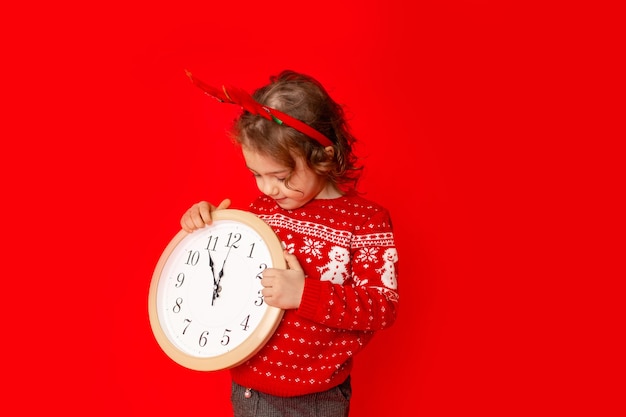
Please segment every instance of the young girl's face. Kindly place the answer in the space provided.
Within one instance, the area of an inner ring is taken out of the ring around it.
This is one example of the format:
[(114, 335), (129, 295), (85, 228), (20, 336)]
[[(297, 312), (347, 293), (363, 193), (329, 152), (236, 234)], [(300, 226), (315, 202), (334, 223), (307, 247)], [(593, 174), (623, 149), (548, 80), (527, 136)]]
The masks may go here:
[(332, 184), (309, 168), (301, 157), (296, 159), (296, 165), (289, 182), (289, 189), (285, 185), (285, 180), (290, 172), (290, 168), (285, 166), (268, 156), (253, 151), (242, 145), (242, 152), (248, 168), (254, 176), (258, 189), (267, 196), (275, 200), (281, 208), (289, 210), (301, 207), (313, 199), (320, 198), (334, 198), (340, 195)]

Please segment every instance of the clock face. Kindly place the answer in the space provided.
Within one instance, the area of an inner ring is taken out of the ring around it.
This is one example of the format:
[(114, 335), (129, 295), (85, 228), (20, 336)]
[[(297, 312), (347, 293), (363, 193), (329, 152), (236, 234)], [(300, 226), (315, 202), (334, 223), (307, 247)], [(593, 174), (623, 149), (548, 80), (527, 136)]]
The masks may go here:
[(267, 305), (262, 297), (260, 280), (263, 270), (269, 267), (285, 268), (279, 241), (267, 224), (252, 214), (235, 210), (221, 210), (213, 213), (213, 223), (192, 233), (179, 232), (164, 252), (154, 273), (150, 294), (150, 312), (153, 331), (163, 350), (178, 363), (189, 368), (200, 370), (216, 370), (234, 366), (242, 362), (261, 348), (274, 331), (282, 315), (282, 310)]

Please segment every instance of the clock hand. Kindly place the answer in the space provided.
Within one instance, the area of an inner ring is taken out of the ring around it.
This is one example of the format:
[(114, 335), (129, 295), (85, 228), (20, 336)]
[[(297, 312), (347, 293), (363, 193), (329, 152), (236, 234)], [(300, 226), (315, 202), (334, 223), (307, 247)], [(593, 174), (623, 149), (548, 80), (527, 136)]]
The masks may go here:
[(212, 298), (211, 305), (213, 305), (215, 300), (219, 295), (219, 281), (216, 280), (215, 276), (214, 263), (209, 251), (208, 250), (209, 260), (209, 264), (213, 278), (213, 293)]
[(224, 268), (227, 260), (229, 256), (231, 250), (233, 246), (230, 246), (226, 255), (224, 259), (222, 267), (218, 274), (217, 284), (219, 288), (219, 285), (224, 274)]
[(218, 274), (217, 279), (216, 279), (213, 260), (209, 251), (209, 264), (211, 268), (212, 273), (214, 282), (213, 289), (213, 294), (212, 298), (211, 305), (215, 305), (214, 304), (215, 299), (219, 297), (219, 293), (221, 292), (221, 288), (220, 283), (222, 278), (224, 274), (224, 268), (227, 260), (229, 256), (231, 250), (233, 246), (230, 246), (224, 259), (222, 267)]

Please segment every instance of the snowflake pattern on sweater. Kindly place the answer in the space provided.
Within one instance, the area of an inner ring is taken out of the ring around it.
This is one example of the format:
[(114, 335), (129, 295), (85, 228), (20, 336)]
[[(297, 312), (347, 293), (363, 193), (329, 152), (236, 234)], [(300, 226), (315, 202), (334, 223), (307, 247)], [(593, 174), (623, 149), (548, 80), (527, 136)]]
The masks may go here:
[(241, 385), (277, 396), (292, 396), (324, 391), (343, 382), (352, 369), (352, 359), (371, 339), (375, 331), (387, 328), (393, 324), (396, 318), (399, 298), (398, 294), (397, 267), (398, 258), (390, 216), (386, 209), (355, 194), (350, 194), (335, 199), (313, 200), (297, 210), (283, 210), (270, 198), (262, 195), (250, 205), (250, 210), (271, 226), (290, 253), (295, 254), (306, 275), (305, 287), (300, 308), (293, 310), (287, 310), (277, 330), (264, 347), (249, 360), (231, 370), (232, 379)]

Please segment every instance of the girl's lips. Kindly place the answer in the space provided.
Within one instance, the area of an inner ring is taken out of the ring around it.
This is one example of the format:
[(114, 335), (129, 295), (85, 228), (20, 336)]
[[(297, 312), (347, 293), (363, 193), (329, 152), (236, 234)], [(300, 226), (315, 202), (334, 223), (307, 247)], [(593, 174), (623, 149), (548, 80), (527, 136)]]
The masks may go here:
[(274, 199), (274, 201), (279, 207), (284, 208), (284, 206), (288, 199), (286, 198), (281, 198), (277, 199)]

